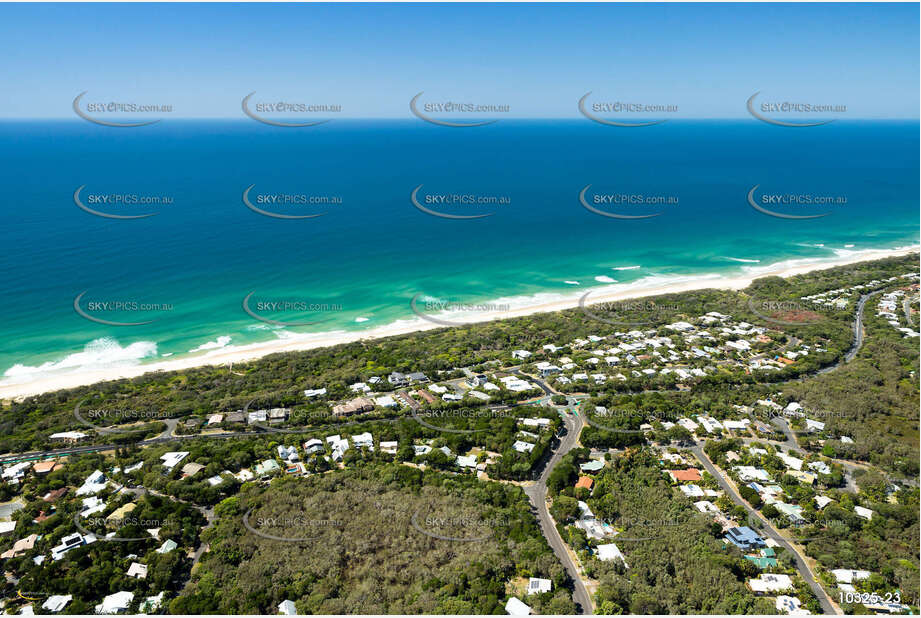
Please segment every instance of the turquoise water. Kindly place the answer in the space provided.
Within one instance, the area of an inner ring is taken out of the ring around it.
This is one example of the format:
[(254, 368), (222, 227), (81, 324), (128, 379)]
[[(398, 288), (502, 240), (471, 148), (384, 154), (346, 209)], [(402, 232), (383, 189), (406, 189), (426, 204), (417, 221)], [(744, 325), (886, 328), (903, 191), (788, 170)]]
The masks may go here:
[[(858, 251), (918, 244), (918, 122), (841, 122), (809, 129), (787, 129), (752, 121), (676, 121), (641, 129), (617, 129), (583, 121), (506, 121), (473, 129), (452, 129), (411, 121), (338, 121), (308, 129), (281, 129), (247, 121), (171, 121), (136, 129), (114, 129), (68, 119), (64, 121), (0, 123), (0, 161), (4, 176), (2, 281), (7, 302), (0, 304), (0, 371), (8, 383), (55, 372), (155, 361), (308, 332), (368, 329), (415, 317), (409, 306), (413, 297), (463, 303), (540, 294), (575, 294), (612, 282), (638, 285), (680, 277), (740, 274), (792, 259), (837, 258)], [(833, 213), (819, 219), (791, 220), (762, 215), (747, 203), (746, 195), (755, 184), (762, 193), (845, 196), (846, 204), (770, 208), (785, 213)], [(666, 205), (599, 207), (620, 214), (663, 213), (653, 218), (626, 220), (595, 215), (580, 204), (579, 192), (590, 183), (589, 195), (627, 194), (664, 197)], [(118, 206), (88, 202), (91, 196), (111, 193), (166, 196), (170, 204)], [(425, 202), (425, 195), (452, 194), (501, 197), (510, 203), (446, 206)], [(341, 204), (257, 204), (257, 195), (281, 194), (341, 197)], [(289, 220), (259, 215), (243, 203), (242, 192), (252, 184), (252, 205), (276, 214), (324, 214), (310, 219)], [(117, 220), (88, 214), (74, 203), (74, 191), (83, 185), (81, 203), (105, 214), (158, 214), (143, 219)], [(422, 205), (444, 214), (492, 214), (478, 219), (458, 220), (423, 214), (409, 199), (417, 186)], [(90, 309), (99, 302), (161, 303), (160, 311)], [(273, 311), (258, 302), (282, 300), (327, 305), (324, 309)], [(250, 308), (265, 319), (312, 324), (284, 327), (254, 319), (242, 309), (243, 298), (252, 292)], [(73, 299), (85, 291), (79, 305), (89, 316), (114, 322), (153, 322), (134, 326), (105, 325), (77, 314)]]

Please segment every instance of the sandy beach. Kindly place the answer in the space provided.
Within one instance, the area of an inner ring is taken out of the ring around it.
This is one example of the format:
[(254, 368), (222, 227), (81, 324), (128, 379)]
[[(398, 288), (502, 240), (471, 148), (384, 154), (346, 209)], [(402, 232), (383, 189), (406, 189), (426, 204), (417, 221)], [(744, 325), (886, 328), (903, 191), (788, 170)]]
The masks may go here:
[[(25, 377), (15, 383), (7, 381), (0, 385), (0, 399), (9, 400), (36, 394), (117, 379), (136, 377), (149, 372), (182, 370), (202, 366), (242, 363), (276, 353), (313, 349), (361, 340), (368, 340), (445, 327), (445, 324), (430, 322), (420, 317), (362, 331), (335, 331), (309, 334), (291, 333), (289, 337), (243, 346), (230, 346), (198, 355), (135, 365), (41, 376), (31, 379)], [(591, 293), (585, 301), (586, 305), (640, 298), (707, 288), (737, 290), (747, 288), (755, 279), (767, 276), (788, 277), (816, 270), (919, 252), (918, 246), (897, 249), (856, 251), (851, 255), (837, 259), (809, 259), (789, 260), (773, 266), (749, 267), (745, 274), (732, 277), (714, 276), (689, 277), (685, 280), (639, 287), (618, 284), (576, 289), (569, 295), (535, 295), (530, 303), (517, 306), (511, 302), (509, 310), (468, 312), (464, 314), (438, 315), (439, 319), (459, 325), (510, 318), (579, 307), (579, 299), (590, 289)], [(508, 299), (497, 299), (490, 304), (501, 305)]]

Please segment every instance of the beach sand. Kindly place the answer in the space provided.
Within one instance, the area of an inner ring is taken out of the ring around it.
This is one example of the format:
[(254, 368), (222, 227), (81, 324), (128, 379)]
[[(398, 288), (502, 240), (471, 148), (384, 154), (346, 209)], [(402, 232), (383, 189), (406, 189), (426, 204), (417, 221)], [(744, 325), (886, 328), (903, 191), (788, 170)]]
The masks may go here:
[[(0, 399), (9, 400), (36, 394), (117, 379), (130, 378), (157, 371), (174, 371), (209, 365), (226, 365), (254, 360), (270, 354), (319, 348), (361, 340), (368, 340), (445, 327), (444, 325), (417, 318), (362, 331), (338, 331), (310, 334), (293, 334), (287, 338), (241, 346), (231, 346), (194, 356), (122, 367), (80, 371), (58, 375), (43, 375), (13, 383), (0, 384)], [(586, 305), (704, 289), (740, 290), (746, 288), (756, 279), (768, 276), (788, 277), (816, 270), (919, 252), (919, 246), (898, 249), (857, 251), (838, 259), (806, 259), (790, 260), (768, 267), (750, 267), (746, 274), (733, 277), (691, 277), (686, 280), (645, 287), (618, 285), (592, 287)], [(542, 300), (538, 294), (533, 303), (501, 311), (478, 311), (471, 315), (452, 315), (443, 319), (459, 325), (525, 316), (542, 312), (551, 312), (578, 307), (585, 290), (571, 295)], [(500, 299), (492, 304), (502, 304)]]

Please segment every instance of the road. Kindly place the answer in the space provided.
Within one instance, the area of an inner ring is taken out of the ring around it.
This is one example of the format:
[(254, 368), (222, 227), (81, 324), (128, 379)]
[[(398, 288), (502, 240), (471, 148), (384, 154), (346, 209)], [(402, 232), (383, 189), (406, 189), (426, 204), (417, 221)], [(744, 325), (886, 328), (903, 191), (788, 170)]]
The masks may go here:
[(795, 547), (785, 540), (771, 523), (763, 518), (760, 513), (743, 500), (733, 485), (724, 475), (710, 460), (699, 445), (689, 448), (702, 464), (706, 471), (712, 475), (718, 482), (720, 486), (735, 503), (744, 507), (749, 517), (761, 522), (763, 526), (772, 532), (772, 538), (795, 558), (797, 569), (804, 580), (809, 586), (821, 604), (824, 614), (832, 615), (842, 613), (836, 611), (824, 589), (816, 580), (805, 559)]
[(542, 533), (557, 556), (568, 572), (574, 584), (573, 601), (579, 606), (581, 614), (592, 614), (593, 610), (589, 593), (585, 587), (577, 567), (573, 561), (551, 515), (547, 506), (547, 480), (552, 470), (568, 452), (577, 446), (579, 435), (585, 423), (583, 415), (568, 415), (563, 419), (567, 431), (542, 470), (540, 476), (533, 485), (524, 487), (536, 514)]

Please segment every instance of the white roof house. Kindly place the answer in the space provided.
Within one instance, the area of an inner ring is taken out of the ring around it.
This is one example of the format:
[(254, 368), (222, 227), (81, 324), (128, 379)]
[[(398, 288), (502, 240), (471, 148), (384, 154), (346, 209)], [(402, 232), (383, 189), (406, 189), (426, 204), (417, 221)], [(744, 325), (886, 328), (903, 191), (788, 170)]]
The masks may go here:
[(532, 451), (535, 446), (534, 444), (526, 442), (520, 440), (516, 440), (512, 446), (516, 451), (524, 453)]
[(147, 575), (148, 571), (148, 566), (137, 562), (132, 562), (126, 574), (129, 577), (135, 577), (139, 579), (145, 579)]
[(134, 593), (127, 591), (121, 591), (116, 593), (106, 596), (101, 603), (95, 606), (95, 613), (100, 614), (115, 614), (127, 611), (134, 599)]
[(856, 580), (868, 579), (871, 573), (866, 570), (840, 569), (835, 569), (830, 571), (838, 583), (852, 584)]
[(874, 512), (870, 509), (863, 507), (859, 506), (855, 506), (854, 511), (858, 516), (867, 520), (871, 520), (873, 516)]
[(523, 616), (531, 615), (531, 608), (516, 597), (510, 597), (505, 606), (505, 609), (508, 615)]
[(84, 482), (84, 484), (76, 490), (76, 495), (88, 495), (95, 494), (103, 490), (107, 485), (107, 480), (104, 474), (100, 470), (95, 470)]
[(533, 577), (529, 579), (527, 591), (528, 595), (550, 592), (552, 587), (552, 583), (550, 579), (535, 578)]
[(757, 579), (752, 579), (748, 581), (749, 586), (752, 591), (758, 593), (770, 593), (784, 591), (792, 588), (793, 584), (790, 576), (783, 574), (763, 574)]
[(619, 559), (623, 562), (625, 568), (629, 568), (622, 553), (614, 543), (609, 543), (611, 544), (598, 545), (596, 549), (596, 554), (599, 560), (604, 561), (609, 561)]
[(52, 595), (42, 604), (42, 608), (50, 612), (55, 613), (60, 612), (72, 599), (72, 595)]
[(812, 613), (801, 607), (801, 601), (795, 597), (784, 595), (779, 595), (775, 601), (775, 608), (780, 612), (793, 615), (804, 615)]
[(163, 466), (168, 469), (172, 468), (189, 455), (189, 452), (167, 452), (160, 456)]
[(278, 609), (278, 615), (286, 615), (290, 616), (294, 615), (298, 615), (296, 607), (294, 602), (290, 600), (284, 600), (279, 604)]

